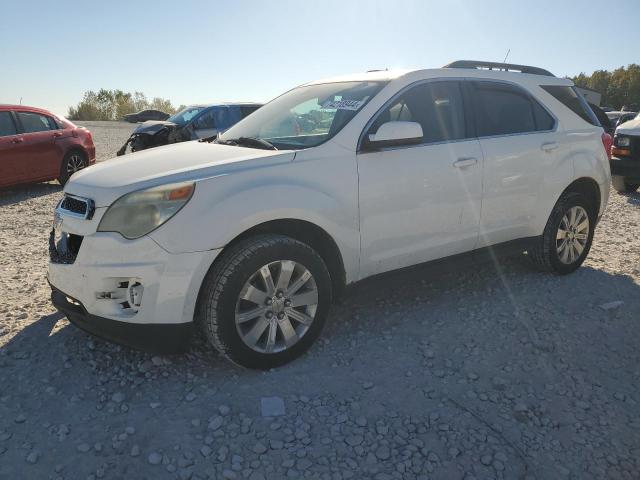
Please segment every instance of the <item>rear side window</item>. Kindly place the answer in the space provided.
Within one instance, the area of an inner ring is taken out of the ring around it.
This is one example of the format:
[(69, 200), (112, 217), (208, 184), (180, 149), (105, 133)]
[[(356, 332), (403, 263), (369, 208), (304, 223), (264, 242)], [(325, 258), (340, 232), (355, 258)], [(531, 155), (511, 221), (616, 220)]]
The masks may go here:
[(543, 107), (524, 90), (514, 86), (496, 82), (486, 82), (472, 82), (477, 134), (481, 137), (488, 136), (503, 135), (551, 130), (554, 125), (554, 119)]
[(5, 136), (17, 135), (17, 131), (10, 112), (4, 111), (0, 113), (0, 137)]
[(595, 126), (601, 126), (601, 125), (596, 116), (588, 105), (585, 99), (576, 91), (574, 87), (566, 86), (549, 85), (545, 86), (541, 85), (542, 88), (584, 120), (589, 123)]
[(441, 82), (429, 82), (415, 86), (398, 96), (376, 119), (370, 128), (368, 133), (375, 133), (382, 124), (391, 121), (408, 121), (420, 123), (423, 131), (423, 143), (432, 143), (462, 139), (467, 137), (465, 125), (463, 98), (459, 82), (453, 81), (443, 81)]
[(30, 112), (17, 112), (18, 119), (19, 119), (25, 133), (32, 133), (58, 129), (58, 127), (53, 120), (46, 116)]

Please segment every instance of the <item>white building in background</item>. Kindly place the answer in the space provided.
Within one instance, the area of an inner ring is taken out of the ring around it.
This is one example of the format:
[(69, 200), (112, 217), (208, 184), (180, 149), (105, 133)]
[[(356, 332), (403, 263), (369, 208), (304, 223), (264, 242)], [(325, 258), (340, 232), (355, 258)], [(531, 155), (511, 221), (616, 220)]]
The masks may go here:
[(575, 87), (585, 98), (588, 102), (596, 105), (600, 107), (601, 97), (602, 97), (601, 93), (595, 90), (583, 87)]

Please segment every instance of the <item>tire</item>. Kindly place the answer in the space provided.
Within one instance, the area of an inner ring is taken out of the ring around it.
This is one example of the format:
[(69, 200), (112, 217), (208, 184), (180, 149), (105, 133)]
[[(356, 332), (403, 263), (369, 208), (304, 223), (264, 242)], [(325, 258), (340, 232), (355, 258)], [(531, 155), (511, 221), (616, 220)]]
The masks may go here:
[(626, 182), (624, 177), (616, 175), (612, 176), (612, 184), (615, 190), (620, 193), (632, 193), (636, 191), (640, 186), (640, 184), (630, 183)]
[[(572, 273), (583, 263), (590, 250), (595, 229), (596, 217), (593, 204), (581, 193), (569, 192), (562, 195), (554, 207), (548, 220), (542, 236), (537, 239), (533, 247), (528, 250), (528, 255), (536, 267), (541, 270), (562, 275)], [(576, 213), (575, 225), (583, 225), (584, 220), (577, 215), (587, 216), (588, 224), (585, 230), (584, 226), (572, 231), (572, 226), (564, 222), (571, 219), (572, 212)]]
[[(202, 329), (208, 341), (226, 358), (237, 364), (248, 368), (265, 370), (282, 365), (295, 359), (308, 350), (323, 328), (333, 298), (330, 275), (324, 262), (317, 252), (307, 245), (289, 237), (277, 235), (259, 235), (245, 240), (233, 246), (214, 263), (205, 277), (199, 295), (196, 310), (195, 321)], [(274, 284), (274, 288), (269, 288), (267, 278)], [(280, 284), (282, 271), (286, 272)], [(284, 293), (280, 299), (278, 292)]]
[(60, 175), (58, 178), (59, 183), (64, 186), (72, 174), (88, 166), (87, 157), (83, 152), (75, 150), (66, 154), (62, 162), (61, 167)]

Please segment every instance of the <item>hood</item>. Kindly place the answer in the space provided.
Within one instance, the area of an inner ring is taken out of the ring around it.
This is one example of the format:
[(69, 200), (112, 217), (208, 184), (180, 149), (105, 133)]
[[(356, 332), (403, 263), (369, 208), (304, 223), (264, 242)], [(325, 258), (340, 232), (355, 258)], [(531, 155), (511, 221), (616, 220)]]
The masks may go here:
[(616, 129), (616, 133), (627, 135), (640, 136), (640, 118), (636, 118), (626, 122), (621, 125)]
[(132, 133), (134, 134), (138, 134), (142, 133), (147, 134), (154, 134), (156, 133), (165, 127), (176, 127), (177, 124), (167, 121), (153, 121), (149, 120), (142, 123), (138, 125)]
[(137, 190), (175, 182), (195, 180), (231, 173), (250, 168), (259, 168), (292, 161), (296, 152), (267, 150), (221, 145), (196, 141), (190, 141), (141, 151), (98, 163), (82, 170), (73, 175), (64, 188), (66, 193), (93, 199), (97, 208), (107, 206), (124, 194)]

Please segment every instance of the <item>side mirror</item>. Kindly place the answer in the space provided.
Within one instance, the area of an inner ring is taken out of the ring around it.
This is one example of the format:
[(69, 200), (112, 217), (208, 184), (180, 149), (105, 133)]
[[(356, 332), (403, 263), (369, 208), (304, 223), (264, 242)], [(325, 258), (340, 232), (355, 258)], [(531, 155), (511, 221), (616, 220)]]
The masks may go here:
[(366, 135), (363, 144), (363, 150), (370, 151), (385, 147), (416, 145), (422, 143), (423, 139), (423, 131), (421, 126), (418, 122), (400, 121), (389, 121), (381, 125), (375, 134), (370, 134)]

